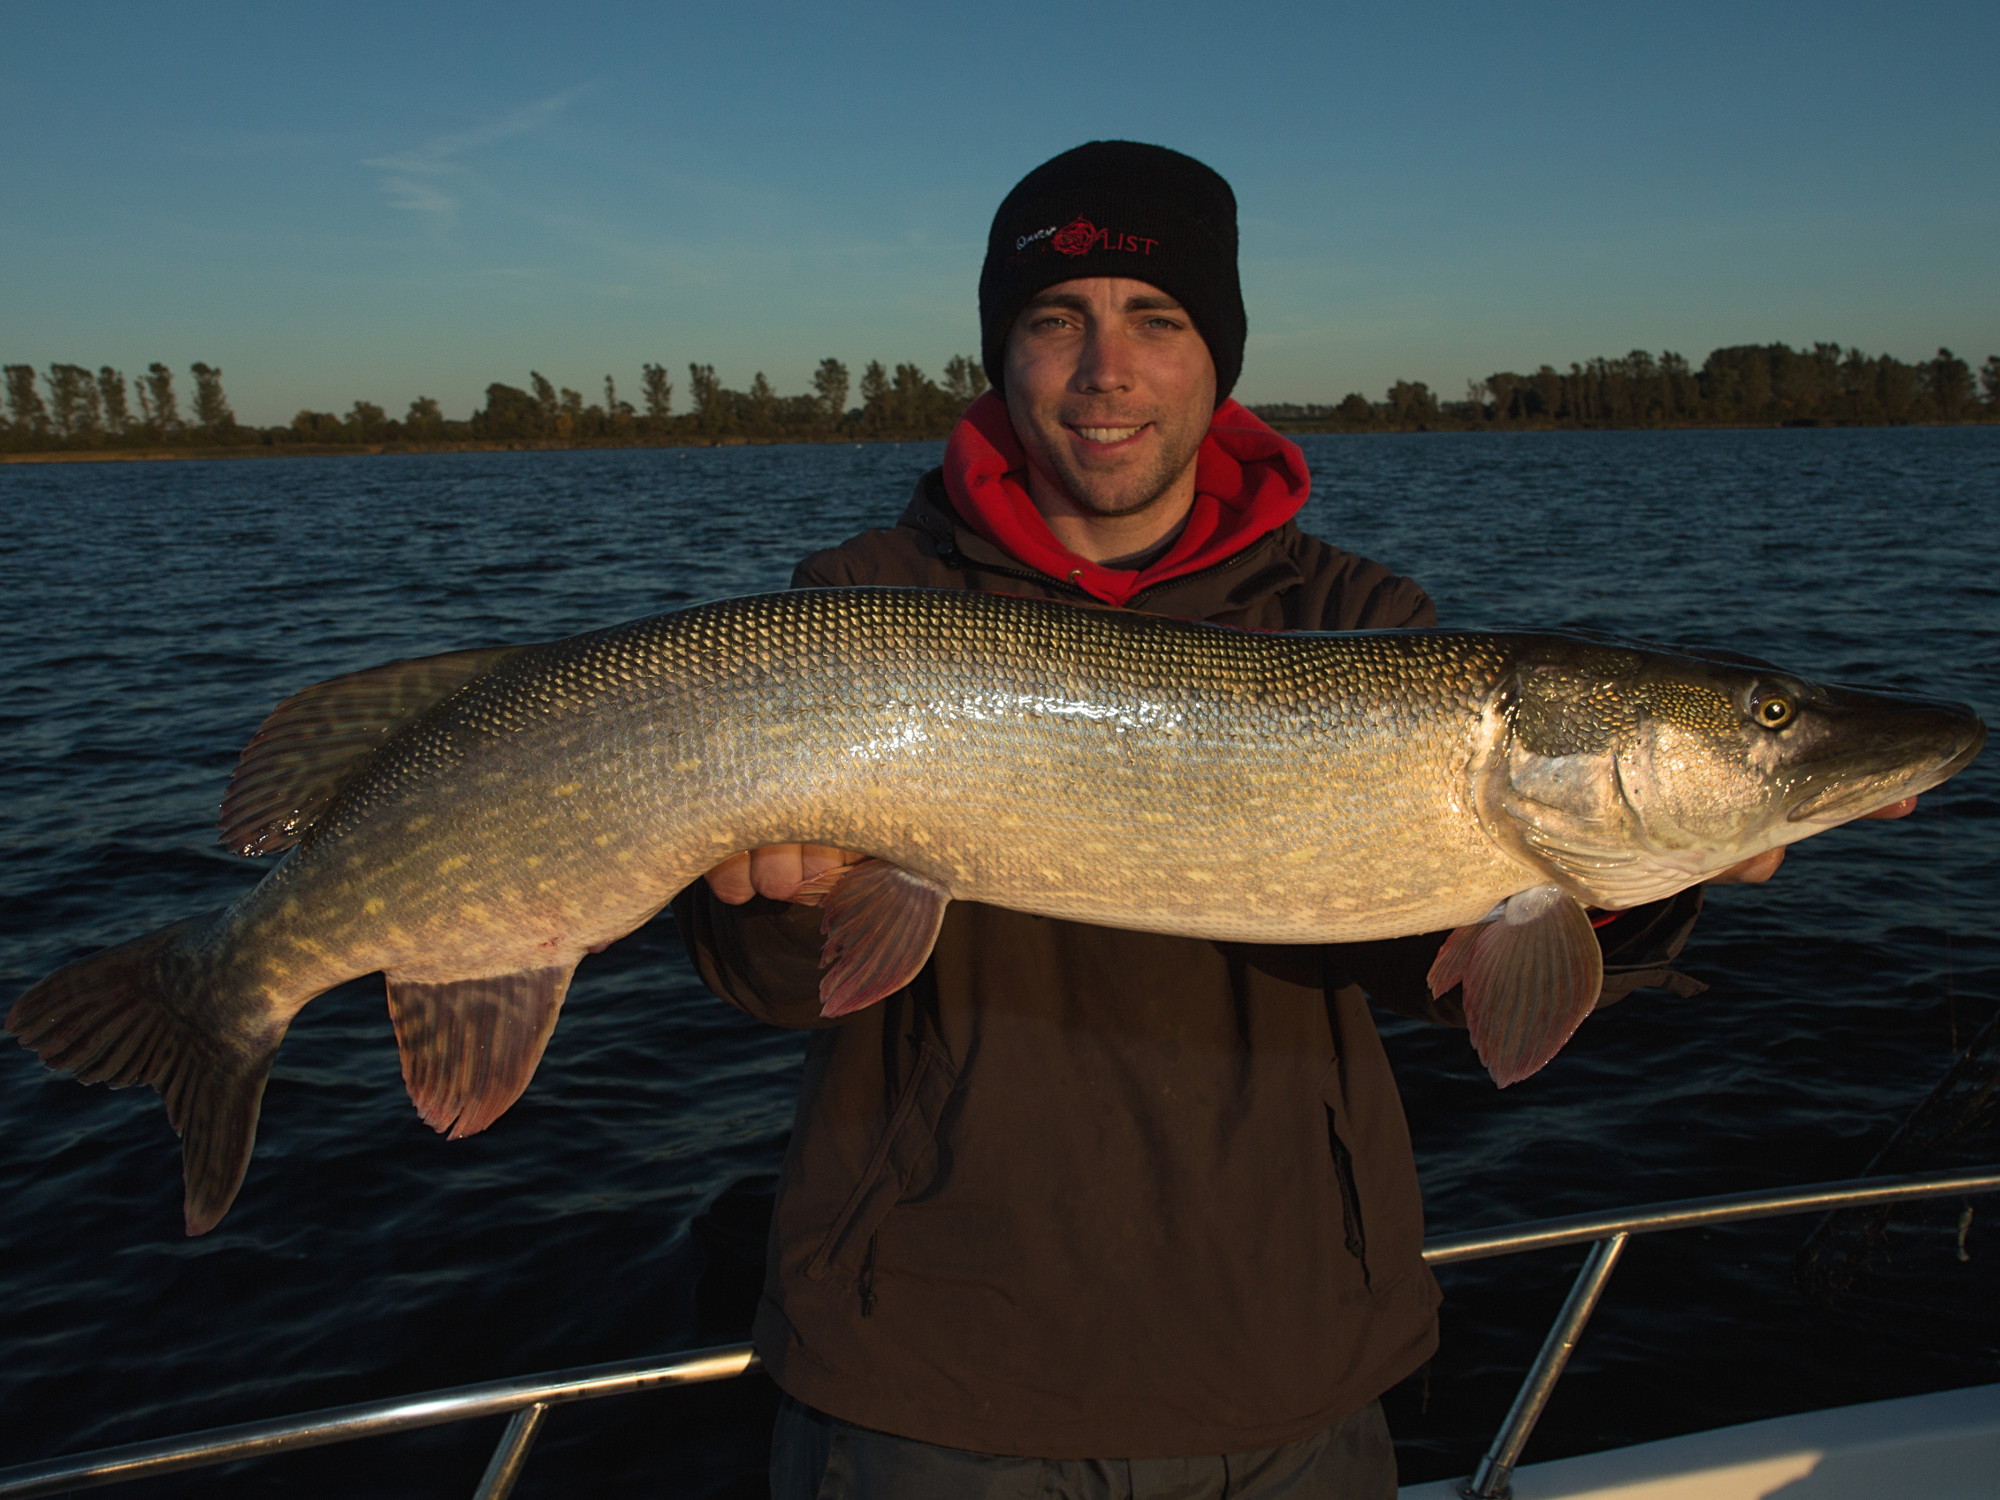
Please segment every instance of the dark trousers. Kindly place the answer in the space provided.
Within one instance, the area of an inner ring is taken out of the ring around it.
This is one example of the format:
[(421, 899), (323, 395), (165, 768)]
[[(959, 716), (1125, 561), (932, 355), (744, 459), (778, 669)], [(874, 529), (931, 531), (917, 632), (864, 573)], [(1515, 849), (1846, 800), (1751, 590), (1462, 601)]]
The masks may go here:
[(824, 1414), (785, 1396), (774, 1429), (770, 1471), (772, 1500), (1395, 1500), (1396, 1470), (1393, 1446), (1378, 1402), (1323, 1431), (1278, 1448), (1199, 1458), (1054, 1460), (989, 1455), (929, 1444), (863, 1428)]

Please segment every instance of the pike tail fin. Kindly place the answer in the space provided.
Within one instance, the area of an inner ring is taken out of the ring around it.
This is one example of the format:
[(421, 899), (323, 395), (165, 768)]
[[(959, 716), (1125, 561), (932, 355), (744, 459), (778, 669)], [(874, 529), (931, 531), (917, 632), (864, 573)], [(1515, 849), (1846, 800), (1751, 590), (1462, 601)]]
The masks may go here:
[(170, 1124), (182, 1139), (186, 1233), (203, 1235), (224, 1217), (242, 1183), (252, 1148), (265, 1083), (285, 1029), (284, 1023), (247, 1032), (202, 1023), (197, 1019), (209, 1005), (211, 967), (204, 959), (204, 939), (216, 923), (213, 915), (186, 920), (58, 969), (23, 994), (7, 1015), (5, 1028), (52, 1069), (70, 1072), (79, 1082), (122, 1088), (145, 1083), (162, 1095)]

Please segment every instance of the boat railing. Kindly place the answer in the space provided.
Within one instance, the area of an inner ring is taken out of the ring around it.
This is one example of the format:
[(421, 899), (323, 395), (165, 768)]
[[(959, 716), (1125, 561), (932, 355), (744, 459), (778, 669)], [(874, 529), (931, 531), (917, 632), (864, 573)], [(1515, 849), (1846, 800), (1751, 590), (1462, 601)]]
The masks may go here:
[[(551, 1406), (665, 1387), (735, 1378), (758, 1366), (751, 1344), (743, 1343), (506, 1379), (338, 1407), (109, 1448), (0, 1469), (0, 1500), (61, 1494), (302, 1449), (501, 1415), (510, 1417), (475, 1492), (474, 1500), (504, 1500), (513, 1490)], [(1459, 1487), (1468, 1500), (1503, 1500), (1526, 1443), (1631, 1236), (1676, 1229), (2000, 1190), (2000, 1164), (1978, 1170), (1852, 1180), (1787, 1189), (1679, 1200), (1619, 1211), (1589, 1213), (1434, 1238), (1425, 1245), (1424, 1259), (1436, 1266), (1585, 1243), (1592, 1246), (1498, 1433), (1472, 1477)]]

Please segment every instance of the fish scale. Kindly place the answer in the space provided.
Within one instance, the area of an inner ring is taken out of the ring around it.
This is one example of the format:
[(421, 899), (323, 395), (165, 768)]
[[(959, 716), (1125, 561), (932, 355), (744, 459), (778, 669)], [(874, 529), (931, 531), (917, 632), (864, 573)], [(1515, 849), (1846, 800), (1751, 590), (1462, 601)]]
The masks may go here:
[(580, 959), (651, 918), (681, 888), (738, 850), (810, 841), (873, 857), (815, 882), (827, 933), (826, 1012), (841, 1015), (906, 984), (926, 959), (947, 902), (971, 899), (1058, 918), (1218, 940), (1334, 943), (1457, 929), (1432, 974), (1437, 991), (1461, 985), (1476, 1047), (1503, 1084), (1545, 1063), (1595, 1002), (1602, 964), (1582, 903), (1621, 907), (1666, 895), (1738, 860), (1936, 783), (1972, 758), (1985, 732), (1964, 708), (1818, 687), (1774, 670), (1555, 633), (1416, 631), (1278, 634), (972, 592), (855, 587), (726, 600), (554, 642), (395, 663), (308, 689), (278, 706), (246, 750), (223, 807), (224, 842), (244, 852), (292, 851), (235, 905), (63, 968), (21, 997), (7, 1025), (47, 1061), (89, 1081), (155, 1086), (184, 1135), (190, 1231), (216, 1223), (240, 1184), (269, 1062), (297, 1009), (344, 979), (383, 971), (409, 1089), (426, 1121), (457, 1136), (484, 1128), (526, 1088)]

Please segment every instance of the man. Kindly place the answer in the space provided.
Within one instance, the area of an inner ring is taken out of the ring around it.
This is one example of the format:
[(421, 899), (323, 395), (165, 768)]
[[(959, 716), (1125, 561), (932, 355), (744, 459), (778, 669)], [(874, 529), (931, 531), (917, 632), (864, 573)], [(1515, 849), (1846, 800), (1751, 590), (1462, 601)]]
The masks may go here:
[[(812, 877), (861, 855), (796, 844), (740, 854), (680, 897), (675, 911), (706, 982), (752, 1016), (815, 1030), (777, 1206), (756, 1344), (785, 1397), (772, 1452), (773, 1496), (1391, 1496), (1394, 1458), (1376, 1397), (1431, 1356), (1438, 1291), (1421, 1261), (1422, 1209), (1401, 1105), (1364, 996), (1426, 1019), (1463, 1024), (1454, 996), (1433, 1000), (1423, 978), (1442, 936), (1335, 948), (1237, 945), (1096, 928), (954, 901), (930, 963), (907, 990), (829, 1026), (818, 1018), (818, 911), (792, 900)], [(898, 524), (805, 560), (794, 585), (910, 584), (1105, 604), (1258, 629), (1345, 629), (1434, 625), (1434, 607), (1416, 585), (1296, 529), (1309, 482), (1301, 452), (1230, 400), (1245, 342), (1231, 189), (1200, 162), (1155, 146), (1099, 141), (1054, 158), (1016, 185), (995, 216), (979, 287), (984, 361), (995, 391), (973, 404)], [(1618, 916), (1603, 929), (1608, 997), (1660, 980), (1700, 904), (1693, 892)]]

